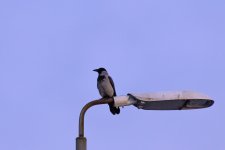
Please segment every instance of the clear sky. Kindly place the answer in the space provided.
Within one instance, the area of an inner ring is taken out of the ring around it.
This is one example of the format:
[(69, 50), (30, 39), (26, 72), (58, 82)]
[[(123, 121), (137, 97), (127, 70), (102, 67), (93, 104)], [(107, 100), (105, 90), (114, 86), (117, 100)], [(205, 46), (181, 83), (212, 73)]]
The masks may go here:
[(86, 115), (86, 122), (85, 135), (88, 141), (88, 150), (138, 150), (224, 150), (225, 146), (225, 59), (225, 0), (159, 0), (155, 1), (151, 0), (47, 0), (31, 1), (27, 0), (1, 0), (0, 5), (0, 125), (0, 150), (75, 150), (75, 139), (78, 134), (78, 118), (81, 108), (89, 101), (100, 98), (96, 85), (97, 74), (91, 70), (101, 67), (105, 67), (113, 78), (115, 83), (118, 95), (125, 95), (130, 92), (143, 92), (189, 90), (205, 93), (215, 100), (215, 104), (207, 109), (188, 111), (153, 111), (139, 110), (133, 106), (121, 108), (121, 114), (116, 116), (111, 115), (107, 106), (98, 106), (90, 109)]

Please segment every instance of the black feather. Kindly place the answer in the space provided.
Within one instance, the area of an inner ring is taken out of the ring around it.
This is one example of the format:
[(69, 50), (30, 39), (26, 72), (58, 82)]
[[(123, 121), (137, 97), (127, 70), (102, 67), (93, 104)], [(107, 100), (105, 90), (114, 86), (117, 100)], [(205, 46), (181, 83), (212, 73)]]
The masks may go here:
[(97, 81), (100, 82), (105, 79), (105, 76), (98, 76)]
[(116, 92), (114, 83), (111, 77), (109, 75), (108, 77), (111, 85), (112, 85), (114, 92), (114, 94), (112, 95), (116, 96)]

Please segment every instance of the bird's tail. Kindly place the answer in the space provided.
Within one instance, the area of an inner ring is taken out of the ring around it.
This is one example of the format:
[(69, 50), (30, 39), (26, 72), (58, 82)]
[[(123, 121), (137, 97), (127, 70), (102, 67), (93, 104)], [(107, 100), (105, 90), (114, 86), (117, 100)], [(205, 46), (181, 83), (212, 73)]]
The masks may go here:
[(115, 103), (109, 103), (110, 112), (114, 115), (117, 114), (121, 113), (120, 112), (120, 108), (119, 107), (115, 107), (114, 104)]

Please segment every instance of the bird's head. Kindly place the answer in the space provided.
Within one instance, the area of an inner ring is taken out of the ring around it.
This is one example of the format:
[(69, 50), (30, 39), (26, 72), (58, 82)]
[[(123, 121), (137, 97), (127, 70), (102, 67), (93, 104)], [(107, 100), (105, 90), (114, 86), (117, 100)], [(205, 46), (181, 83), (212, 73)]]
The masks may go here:
[(105, 71), (106, 72), (107, 72), (105, 68), (100, 68), (92, 70), (99, 73), (97, 74), (100, 74)]

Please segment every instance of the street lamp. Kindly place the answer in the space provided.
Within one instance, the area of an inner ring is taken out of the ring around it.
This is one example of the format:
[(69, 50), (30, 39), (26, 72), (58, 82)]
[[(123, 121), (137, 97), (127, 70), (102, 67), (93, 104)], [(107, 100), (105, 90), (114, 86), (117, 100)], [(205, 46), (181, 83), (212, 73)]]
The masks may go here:
[(204, 94), (198, 93), (199, 92), (187, 91), (178, 91), (176, 92), (166, 92), (144, 93), (140, 94), (136, 93), (130, 93), (125, 96), (117, 96), (113, 98), (109, 98), (91, 101), (84, 106), (80, 113), (79, 122), (79, 135), (76, 139), (76, 150), (86, 150), (86, 139), (84, 136), (84, 119), (85, 113), (87, 109), (95, 105), (106, 104), (114, 102), (114, 105), (117, 107), (133, 105), (139, 109), (150, 110), (184, 110), (195, 109), (206, 108), (212, 106), (214, 102), (211, 98)]

